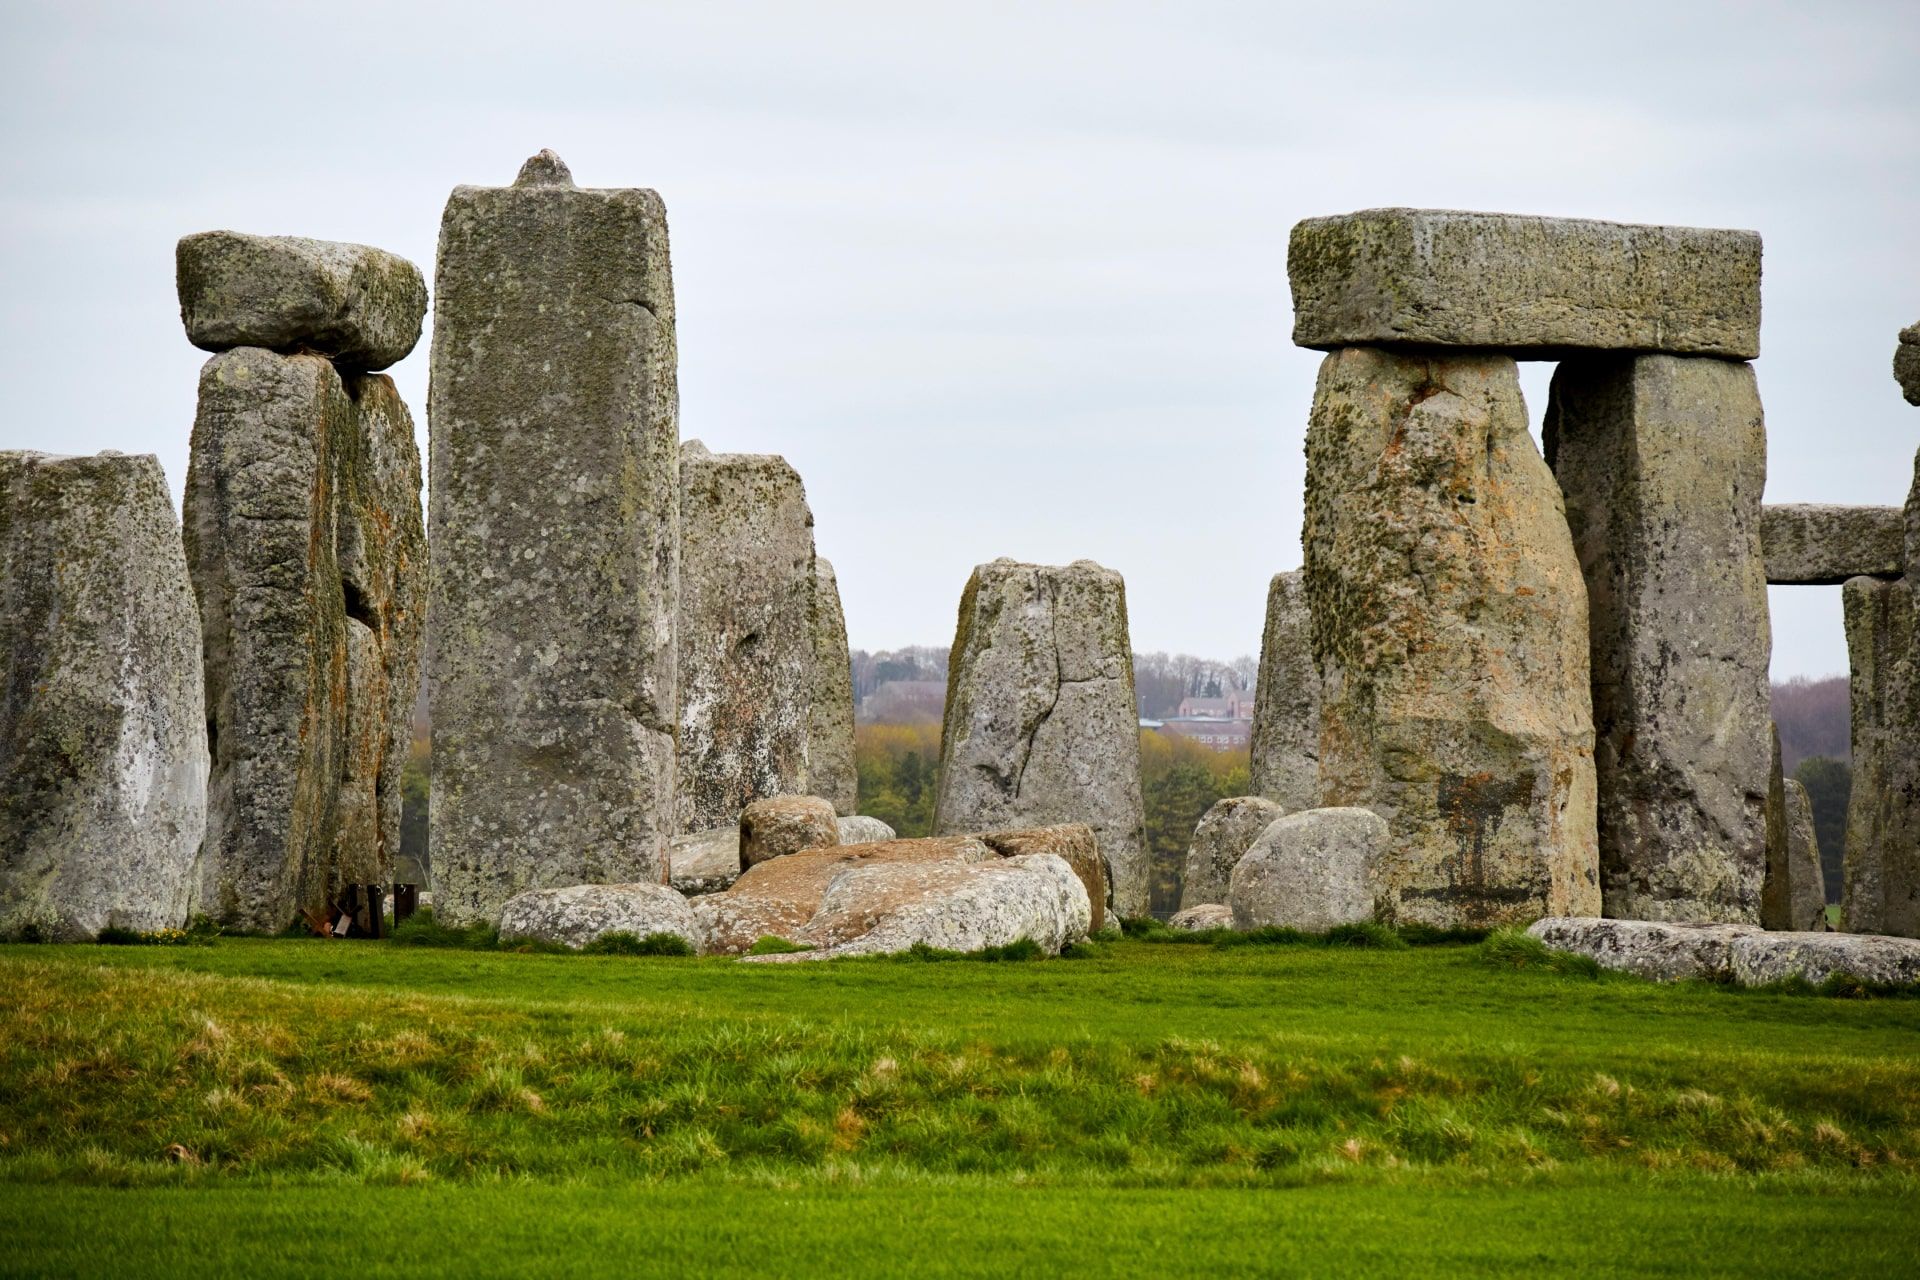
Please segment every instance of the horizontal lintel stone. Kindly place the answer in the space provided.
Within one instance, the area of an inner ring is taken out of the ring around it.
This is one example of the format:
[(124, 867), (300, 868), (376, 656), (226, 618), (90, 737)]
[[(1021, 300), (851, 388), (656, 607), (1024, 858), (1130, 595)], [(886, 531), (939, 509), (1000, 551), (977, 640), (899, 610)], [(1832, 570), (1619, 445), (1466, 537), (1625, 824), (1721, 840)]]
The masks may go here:
[(1838, 585), (1854, 577), (1897, 577), (1903, 572), (1904, 550), (1903, 513), (1901, 507), (1809, 504), (1774, 504), (1763, 507), (1761, 534), (1768, 583), (1779, 585)]

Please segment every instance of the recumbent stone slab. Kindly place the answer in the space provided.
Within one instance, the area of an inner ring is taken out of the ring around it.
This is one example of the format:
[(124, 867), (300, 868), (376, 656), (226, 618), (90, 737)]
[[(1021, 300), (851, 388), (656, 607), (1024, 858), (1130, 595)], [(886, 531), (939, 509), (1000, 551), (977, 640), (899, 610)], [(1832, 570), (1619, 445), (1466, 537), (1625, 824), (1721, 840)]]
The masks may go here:
[(683, 895), (664, 885), (642, 884), (585, 885), (525, 892), (509, 900), (502, 909), (498, 930), (502, 941), (531, 940), (579, 949), (610, 934), (626, 934), (639, 939), (662, 933), (677, 936), (696, 951), (704, 950), (705, 932)]
[(1313, 657), (1311, 619), (1303, 570), (1276, 574), (1270, 581), (1251, 736), (1250, 766), (1252, 790), (1292, 810), (1313, 808), (1319, 805), (1320, 676)]
[(1761, 241), (1752, 231), (1657, 226), (1466, 211), (1385, 208), (1304, 220), (1292, 229), (1288, 257), (1297, 345), (1329, 350), (1349, 346), (1467, 347), (1548, 356), (1582, 350), (1661, 352), (1753, 359), (1759, 352)]
[(107, 925), (149, 931), (180, 926), (188, 918), (205, 818), (207, 755), (198, 617), (165, 477), (153, 455), (64, 457), (5, 450), (0, 453), (0, 939), (88, 940)]
[(1768, 583), (1788, 585), (1838, 585), (1855, 576), (1895, 577), (1901, 574), (1905, 560), (1903, 511), (1900, 507), (1809, 504), (1769, 504), (1762, 509), (1761, 534)]

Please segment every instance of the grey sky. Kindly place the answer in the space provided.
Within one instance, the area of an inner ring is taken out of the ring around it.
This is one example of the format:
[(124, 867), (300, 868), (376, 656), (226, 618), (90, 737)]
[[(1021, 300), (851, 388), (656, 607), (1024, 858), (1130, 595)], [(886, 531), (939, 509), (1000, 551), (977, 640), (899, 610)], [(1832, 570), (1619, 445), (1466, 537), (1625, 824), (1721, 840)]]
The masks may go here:
[[(1920, 318), (1920, 4), (1003, 4), (508, 4), (0, 4), (0, 379), (8, 389), (0, 447), (157, 452), (179, 492), (200, 362), (178, 325), (171, 248), (180, 234), (216, 227), (367, 242), (431, 266), (441, 205), (455, 183), (504, 184), (540, 146), (559, 150), (583, 185), (657, 187), (670, 209), (680, 326), (683, 433), (719, 449), (785, 453), (806, 478), (821, 550), (837, 564), (855, 646), (946, 642), (969, 567), (999, 554), (1050, 562), (1090, 556), (1126, 574), (1135, 645), (1225, 656), (1257, 651), (1266, 578), (1299, 562), (1303, 430), (1318, 356), (1289, 344), (1286, 233), (1299, 217), (1392, 203), (1756, 228), (1766, 241), (1761, 387), (1771, 434), (1770, 501), (1902, 501), (1920, 426), (1888, 373), (1897, 329)], [(1844, 671), (1837, 588), (1774, 591), (1775, 675)], [(425, 431), (426, 342), (393, 373)], [(1523, 380), (1537, 421), (1550, 367), (1530, 364)]]

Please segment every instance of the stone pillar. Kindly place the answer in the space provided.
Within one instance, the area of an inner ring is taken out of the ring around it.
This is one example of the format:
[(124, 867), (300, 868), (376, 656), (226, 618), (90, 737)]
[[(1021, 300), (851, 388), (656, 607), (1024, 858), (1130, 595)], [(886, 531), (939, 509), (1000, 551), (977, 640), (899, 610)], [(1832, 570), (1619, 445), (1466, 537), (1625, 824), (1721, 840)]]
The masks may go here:
[(205, 817), (207, 757), (199, 626), (176, 521), (160, 464), (151, 455), (74, 457), (5, 450), (0, 461), (0, 939), (89, 940), (107, 925), (148, 931), (181, 926), (188, 916)]
[(1603, 905), (1606, 916), (1651, 920), (1756, 922), (1767, 860), (1770, 629), (1761, 530), (1767, 440), (1752, 366), (1722, 359), (1608, 353), (1568, 359), (1555, 372), (1546, 421), (1547, 454), (1559, 481), (1588, 591)]
[(418, 338), (426, 301), (424, 282), (410, 262), (365, 246), (216, 232), (184, 238), (176, 254), (183, 318), (195, 344), (219, 352), (202, 370), (186, 490), (184, 542), (200, 610), (212, 773), (197, 908), (239, 928), (278, 932), (305, 910), (323, 911), (346, 885), (385, 882), (400, 844), (400, 784), (424, 618), (425, 541), (420, 509), (420, 467), (412, 420), (389, 379), (371, 371), (404, 357)]
[(679, 609), (680, 674), (678, 820), (683, 833), (736, 824), (746, 806), (757, 799), (808, 792), (808, 743), (816, 669), (815, 562), (811, 518), (800, 477), (782, 458), (770, 455), (714, 454), (690, 441), (680, 463), (682, 540)]
[(1257, 686), (1251, 745), (1251, 786), (1254, 793), (1275, 801), (1289, 810), (1312, 809), (1319, 805), (1320, 676), (1315, 666), (1304, 570), (1275, 574), (1270, 583)]
[(542, 151), (507, 188), (457, 187), (444, 212), (439, 249), (430, 401), (434, 770), (429, 829), (437, 914), (452, 924), (491, 918), (518, 891), (591, 882), (665, 882), (673, 820), (679, 512), (676, 347), (665, 210), (652, 190), (576, 188), (559, 158)]
[(834, 568), (825, 558), (814, 557), (814, 675), (808, 739), (808, 792), (831, 801), (837, 814), (848, 817), (857, 811), (857, 780), (854, 746), (854, 706), (852, 673), (846, 624)]
[(1785, 807), (1784, 812), (1789, 886), (1789, 928), (1796, 931), (1823, 931), (1826, 927), (1827, 902), (1821, 856), (1810, 797), (1804, 786), (1793, 777), (1783, 780)]
[(1852, 785), (1848, 812), (1842, 900), (1842, 926), (1849, 932), (1920, 936), (1920, 750), (1920, 717), (1914, 669), (1915, 598), (1908, 580), (1859, 577), (1844, 584), (1842, 594), (1850, 663)]
[(1148, 908), (1148, 863), (1139, 770), (1139, 734), (1124, 586), (1119, 574), (1084, 559), (1062, 568), (998, 560), (975, 569), (963, 594), (950, 666), (934, 829), (940, 835), (1067, 823), (1090, 825), (1107, 869), (1112, 909), (1123, 917), (1144, 915)]
[(1307, 439), (1306, 576), (1315, 657), (1322, 674), (1321, 805), (1368, 807), (1388, 821), (1392, 837), (1378, 870), (1381, 912), (1402, 921), (1480, 926), (1599, 912), (1585, 592), (1555, 480), (1533, 444), (1513, 360), (1504, 356), (1402, 354), (1365, 347), (1334, 350), (1321, 367)]

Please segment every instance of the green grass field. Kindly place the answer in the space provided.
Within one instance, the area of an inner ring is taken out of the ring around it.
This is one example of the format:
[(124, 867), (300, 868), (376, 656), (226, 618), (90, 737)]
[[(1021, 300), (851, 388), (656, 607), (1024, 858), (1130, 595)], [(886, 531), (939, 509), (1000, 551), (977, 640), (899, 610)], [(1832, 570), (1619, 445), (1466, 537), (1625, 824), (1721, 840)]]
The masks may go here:
[(300, 940), (223, 939), (208, 947), (0, 947), (0, 1271), (9, 1274), (540, 1274), (1485, 1274), (1900, 1274), (1920, 1255), (1920, 1001), (1738, 991), (1496, 965), (1475, 945), (1385, 950), (1103, 943), (1090, 958), (1005, 964), (864, 962), (759, 966), (712, 959), (534, 955)]

